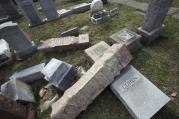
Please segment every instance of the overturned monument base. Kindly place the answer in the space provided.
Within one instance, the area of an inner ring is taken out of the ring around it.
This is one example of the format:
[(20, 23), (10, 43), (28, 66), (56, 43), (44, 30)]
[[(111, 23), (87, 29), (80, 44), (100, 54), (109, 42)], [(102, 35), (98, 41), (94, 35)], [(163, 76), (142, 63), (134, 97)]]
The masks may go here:
[(77, 117), (79, 113), (86, 109), (88, 105), (92, 103), (95, 98), (110, 84), (112, 83), (115, 77), (119, 75), (121, 70), (128, 65), (132, 58), (132, 57), (125, 46), (126, 45), (120, 44), (117, 45), (114, 45), (106, 51), (102, 57), (97, 61), (95, 63), (87, 72), (87, 73), (82, 76), (74, 85), (65, 92), (61, 99), (60, 99), (55, 103), (52, 106), (52, 113), (51, 115), (52, 119), (73, 119)]

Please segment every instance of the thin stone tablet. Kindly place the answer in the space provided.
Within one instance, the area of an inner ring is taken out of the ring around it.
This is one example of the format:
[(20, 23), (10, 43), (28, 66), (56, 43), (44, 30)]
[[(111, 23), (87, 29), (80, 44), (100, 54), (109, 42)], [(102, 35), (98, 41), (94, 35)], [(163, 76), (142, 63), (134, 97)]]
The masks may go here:
[(126, 107), (131, 114), (135, 119), (148, 119), (150, 118), (157, 112), (166, 104), (170, 101), (170, 98), (167, 96), (159, 89), (153, 84), (145, 77), (132, 66), (129, 66), (116, 80), (111, 86), (111, 88), (114, 93), (118, 98)]

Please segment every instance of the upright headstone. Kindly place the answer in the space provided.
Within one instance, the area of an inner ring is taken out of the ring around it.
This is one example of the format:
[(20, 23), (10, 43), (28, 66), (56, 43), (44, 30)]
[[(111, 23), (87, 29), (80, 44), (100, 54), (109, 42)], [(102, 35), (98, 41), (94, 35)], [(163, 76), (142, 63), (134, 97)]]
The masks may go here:
[(132, 57), (125, 46), (121, 44), (117, 44), (119, 45), (114, 45), (108, 49), (102, 57), (80, 78), (72, 87), (68, 89), (60, 99), (52, 105), (52, 111), (51, 115), (52, 119), (74, 119), (83, 111), (87, 108), (89, 104), (91, 104), (96, 97), (109, 85), (113, 82), (115, 77), (119, 75), (121, 70), (129, 64), (132, 58)]
[(8, 43), (10, 47), (11, 48), (15, 51), (16, 57), (18, 60), (22, 60), (23, 59), (27, 56), (31, 54), (36, 51), (37, 51), (37, 48), (33, 41), (30, 41), (30, 39), (20, 28), (17, 23), (9, 22), (7, 22), (0, 25), (0, 37), (5, 39)]
[(150, 1), (146, 14), (143, 26), (138, 29), (139, 32), (142, 36), (142, 40), (145, 45), (149, 45), (150, 43), (158, 37), (159, 37), (164, 27), (163, 23), (168, 11), (169, 11), (169, 9), (172, 3), (172, 0), (150, 0)]
[(0, 0), (0, 8), (1, 6), (2, 10), (4, 10), (4, 12), (8, 15), (8, 19), (11, 20), (15, 20), (21, 17), (21, 16), (18, 12), (16, 5), (14, 4), (12, 0)]
[(106, 42), (102, 41), (98, 43), (89, 48), (84, 51), (85, 55), (87, 58), (86, 58), (88, 62), (92, 64), (96, 62), (94, 61), (96, 61), (102, 57), (102, 56), (109, 47), (110, 49), (110, 47)]
[(48, 21), (57, 19), (59, 17), (55, 6), (54, 3), (54, 1), (52, 0), (40, 0), (40, 4), (42, 8), (42, 9), (44, 12), (46, 16)]
[(131, 50), (129, 51), (133, 52), (140, 48), (140, 46), (141, 36), (138, 34), (132, 31), (125, 28), (116, 33), (109, 37), (112, 39), (112, 43), (123, 43), (127, 46), (128, 50)]
[(97, 12), (103, 10), (103, 2), (100, 0), (93, 0), (91, 4), (90, 9), (91, 13)]
[(72, 84), (74, 81), (75, 83), (75, 77), (77, 76), (77, 72), (75, 68), (71, 65), (61, 61), (54, 58), (45, 66), (46, 67), (42, 70), (42, 74), (44, 74), (46, 80), (50, 82), (53, 85), (63, 91), (64, 91), (69, 88)]
[(29, 26), (33, 26), (38, 25), (43, 23), (43, 21), (40, 17), (38, 11), (35, 6), (33, 1), (31, 0), (16, 0), (16, 1), (18, 5), (22, 11), (24, 15), (28, 21), (29, 22)]
[(132, 66), (130, 66), (126, 68), (120, 76), (115, 79), (117, 79), (111, 86), (111, 88), (114, 93), (118, 98), (126, 107), (131, 114), (135, 119), (149, 119), (165, 105), (171, 99), (167, 96), (159, 89), (146, 78)]

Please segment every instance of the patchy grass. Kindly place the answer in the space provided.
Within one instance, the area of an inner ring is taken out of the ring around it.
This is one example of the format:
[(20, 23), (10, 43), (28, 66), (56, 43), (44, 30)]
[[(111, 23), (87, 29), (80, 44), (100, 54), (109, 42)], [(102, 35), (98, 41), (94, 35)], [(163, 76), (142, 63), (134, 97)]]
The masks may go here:
[[(176, 20), (169, 16), (166, 19), (165, 24), (167, 25), (161, 37), (154, 42), (151, 46), (147, 47), (142, 47), (142, 49), (135, 53), (133, 62), (131, 64), (133, 65), (143, 74), (157, 86), (169, 96), (175, 91), (179, 93), (179, 28), (179, 21)], [(89, 25), (89, 34), (93, 44), (103, 40), (107, 42), (110, 42), (109, 36), (125, 27), (134, 31), (136, 31), (138, 27), (142, 25), (143, 21), (143, 17), (135, 11), (137, 10), (118, 4), (110, 3), (104, 7), (111, 9), (117, 6), (120, 10), (120, 14), (108, 21), (102, 24), (96, 25), (91, 24), (88, 12), (76, 15), (73, 15), (63, 19), (55, 21), (39, 26), (31, 28), (28, 28), (27, 21), (23, 18), (18, 21), (20, 26), (31, 38), (34, 41), (39, 45), (41, 40), (45, 40), (49, 38), (55, 37), (59, 37), (59, 33), (68, 29), (75, 26), (81, 27), (85, 25)], [(87, 110), (81, 113), (77, 119), (130, 119), (132, 118), (124, 106), (114, 95), (108, 87), (88, 108)], [(4, 67), (0, 69), (0, 76), (8, 78), (11, 75), (17, 70), (43, 62), (47, 62), (53, 57), (67, 62), (76, 66), (82, 66), (89, 70), (90, 66), (85, 59), (82, 51), (73, 51), (71, 52), (58, 53), (44, 54), (39, 52), (30, 57), (26, 60), (19, 62), (15, 61), (12, 65)], [(179, 118), (179, 96), (172, 98), (173, 99), (152, 118), (156, 119), (175, 119)], [(37, 106), (39, 103), (39, 98), (38, 93), (41, 87), (48, 83), (42, 79), (32, 85), (35, 96), (37, 101)], [(78, 3), (76, 2), (64, 2), (56, 1), (57, 8), (60, 9), (65, 8)], [(40, 113), (37, 108), (37, 119), (50, 119), (50, 115), (51, 109), (43, 113)], [(179, 6), (178, 0), (173, 1)]]

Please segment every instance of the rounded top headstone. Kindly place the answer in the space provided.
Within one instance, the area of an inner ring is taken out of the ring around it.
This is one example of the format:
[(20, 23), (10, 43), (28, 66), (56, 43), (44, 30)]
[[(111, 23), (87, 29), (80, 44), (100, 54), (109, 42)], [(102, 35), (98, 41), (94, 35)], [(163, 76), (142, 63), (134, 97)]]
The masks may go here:
[(91, 4), (91, 8), (89, 9), (91, 9), (91, 13), (96, 12), (102, 10), (103, 10), (103, 2), (100, 0), (93, 0)]

